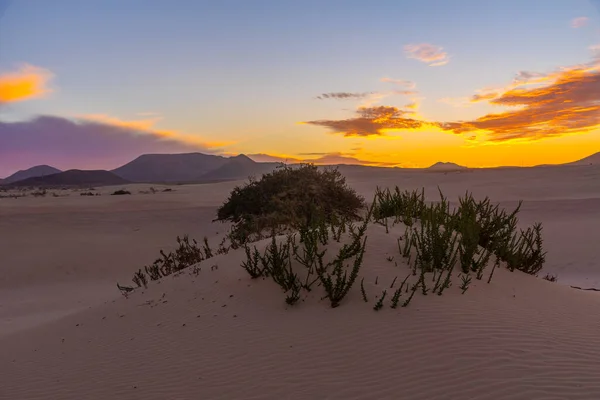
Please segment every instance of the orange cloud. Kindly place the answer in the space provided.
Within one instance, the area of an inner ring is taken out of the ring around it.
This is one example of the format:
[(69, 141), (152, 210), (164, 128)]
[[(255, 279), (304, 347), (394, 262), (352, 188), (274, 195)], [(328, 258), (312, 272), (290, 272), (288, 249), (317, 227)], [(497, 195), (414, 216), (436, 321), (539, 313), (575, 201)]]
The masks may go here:
[(143, 134), (149, 134), (159, 138), (175, 141), (186, 145), (199, 146), (203, 148), (221, 148), (235, 143), (233, 142), (207, 142), (193, 136), (187, 135), (174, 131), (158, 130), (154, 128), (155, 124), (162, 120), (162, 117), (151, 114), (155, 117), (135, 120), (124, 120), (103, 114), (88, 114), (77, 117), (80, 119), (90, 122), (117, 127)]
[(2, 74), (0, 74), (0, 103), (6, 103), (24, 101), (30, 99), (41, 97), (51, 92), (47, 85), (54, 75), (51, 72), (45, 69), (25, 64), (16, 71)]
[(304, 123), (325, 127), (334, 133), (340, 133), (347, 137), (352, 136), (366, 137), (383, 135), (389, 130), (415, 130), (423, 128), (433, 128), (464, 135), (465, 140), (471, 144), (495, 144), (506, 141), (523, 140), (529, 141), (552, 137), (589, 132), (600, 128), (600, 46), (593, 46), (589, 49), (594, 52), (595, 58), (590, 62), (569, 67), (563, 67), (548, 73), (520, 72), (514, 80), (504, 88), (485, 88), (469, 98), (445, 99), (440, 100), (451, 104), (462, 105), (478, 102), (486, 102), (491, 105), (510, 107), (508, 111), (484, 115), (474, 120), (447, 122), (429, 121), (407, 117), (417, 105), (409, 104), (402, 110), (391, 106), (361, 107), (356, 111), (357, 117), (341, 120), (325, 120), (309, 121)]
[(154, 125), (163, 118), (156, 116), (152, 118), (136, 120), (122, 120), (118, 118), (103, 114), (87, 114), (81, 116), (81, 118), (87, 120), (120, 127), (127, 128), (135, 130), (151, 130)]
[(410, 118), (404, 118), (405, 115), (411, 113), (410, 111), (401, 110), (395, 107), (389, 106), (378, 106), (374, 107), (361, 107), (356, 111), (358, 117), (342, 120), (321, 120), (302, 122), (306, 124), (321, 126), (328, 128), (334, 133), (341, 133), (344, 137), (357, 136), (379, 136), (384, 135), (386, 130), (391, 130), (414, 129), (419, 128), (427, 124), (426, 122)]
[(577, 29), (577, 28), (581, 28), (587, 25), (589, 21), (589, 18), (587, 17), (577, 17), (579, 18), (574, 18), (571, 22), (571, 27)]
[(583, 133), (600, 127), (600, 65), (591, 64), (565, 68), (553, 73), (538, 76), (532, 81), (538, 85), (531, 87), (530, 83), (513, 85), (503, 92), (492, 96), (491, 92), (486, 99), (493, 105), (518, 107), (517, 110), (494, 114), (489, 114), (472, 121), (462, 121), (439, 124), (442, 128), (456, 133), (484, 131), (488, 134), (488, 141), (504, 141), (518, 139), (532, 140), (575, 133)]
[(423, 43), (421, 44), (409, 44), (404, 47), (405, 52), (408, 58), (415, 59), (427, 64), (430, 66), (441, 66), (446, 65), (449, 61), (449, 55), (445, 52), (444, 52), (442, 47), (436, 46), (431, 44)]

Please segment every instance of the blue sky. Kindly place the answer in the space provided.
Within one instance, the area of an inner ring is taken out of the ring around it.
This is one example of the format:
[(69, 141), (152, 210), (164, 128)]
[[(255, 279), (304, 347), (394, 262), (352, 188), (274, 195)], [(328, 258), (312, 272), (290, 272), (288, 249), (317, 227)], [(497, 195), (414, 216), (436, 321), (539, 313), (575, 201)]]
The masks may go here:
[[(519, 71), (547, 72), (590, 61), (590, 47), (600, 43), (600, 5), (589, 0), (433, 1), (200, 1), (111, 0), (95, 1), (66, 0), (0, 0), (8, 5), (0, 24), (0, 72), (12, 72), (24, 63), (51, 71), (50, 95), (5, 105), (0, 111), (3, 120), (14, 121), (46, 115), (72, 118), (89, 115), (101, 115), (127, 122), (152, 115), (156, 120), (151, 129), (180, 132), (210, 142), (233, 142), (220, 151), (296, 155), (303, 153), (351, 153), (351, 148), (364, 145), (364, 138), (355, 139), (333, 135), (322, 127), (296, 124), (302, 121), (349, 118), (361, 102), (315, 100), (323, 92), (386, 92), (394, 88), (380, 79), (387, 77), (415, 82), (418, 95), (389, 95), (374, 104), (401, 107), (417, 98), (420, 117), (443, 122), (476, 118), (494, 109), (487, 103), (465, 108), (445, 103), (439, 99), (468, 97), (483, 87), (508, 85)], [(450, 61), (436, 68), (406, 56), (406, 45), (426, 43), (443, 49)], [(380, 144), (362, 154), (381, 161), (386, 144)], [(573, 28), (573, 19), (587, 17), (585, 26)]]

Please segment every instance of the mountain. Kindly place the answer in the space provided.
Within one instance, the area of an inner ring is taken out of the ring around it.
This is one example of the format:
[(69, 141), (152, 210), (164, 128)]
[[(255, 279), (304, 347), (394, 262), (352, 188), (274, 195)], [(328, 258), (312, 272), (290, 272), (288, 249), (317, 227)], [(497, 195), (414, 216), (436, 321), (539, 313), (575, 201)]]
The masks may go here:
[(105, 186), (126, 184), (130, 182), (108, 171), (102, 170), (73, 170), (66, 171), (44, 176), (33, 177), (11, 183), (7, 186), (20, 187), (48, 187), (71, 186)]
[(445, 171), (451, 171), (464, 170), (468, 168), (454, 163), (448, 162), (438, 162), (427, 168), (430, 170)]
[(198, 153), (184, 153), (182, 154), (145, 154), (122, 166), (111, 171), (118, 176), (127, 180), (134, 182), (186, 182), (199, 181), (204, 174), (217, 169), (226, 164), (229, 159), (225, 157)]
[(25, 170), (21, 170), (11, 175), (3, 180), (0, 180), (2, 184), (7, 184), (19, 181), (30, 178), (39, 177), (55, 174), (61, 172), (61, 170), (55, 168), (47, 165), (38, 165)]
[(252, 175), (261, 175), (274, 169), (279, 163), (259, 163), (242, 154), (234, 157), (227, 157), (198, 153), (184, 153), (182, 154), (149, 154), (143, 155), (120, 167), (111, 171), (116, 175), (132, 182), (173, 183), (209, 182), (244, 179)]
[(574, 162), (568, 163), (562, 165), (580, 165), (578, 166), (587, 165), (600, 165), (600, 152), (598, 152), (582, 159)]
[(258, 176), (272, 171), (280, 164), (275, 162), (259, 163), (254, 161), (245, 155), (242, 154), (237, 156), (227, 159), (226, 163), (219, 167), (201, 176), (201, 181), (219, 181), (245, 179), (251, 176)]

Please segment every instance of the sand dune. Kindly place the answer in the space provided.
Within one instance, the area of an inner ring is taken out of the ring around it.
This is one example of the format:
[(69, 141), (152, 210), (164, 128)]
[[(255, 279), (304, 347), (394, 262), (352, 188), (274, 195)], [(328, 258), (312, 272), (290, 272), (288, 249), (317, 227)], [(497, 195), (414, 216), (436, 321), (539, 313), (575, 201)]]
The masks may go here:
[(283, 293), (269, 280), (252, 280), (240, 266), (243, 255), (239, 250), (204, 261), (197, 276), (189, 273), (168, 277), (124, 298), (116, 290), (115, 281), (125, 283), (136, 269), (155, 260), (159, 249), (172, 247), (176, 235), (208, 236), (215, 245), (225, 227), (209, 221), (236, 182), (205, 185), (175, 186), (173, 193), (138, 194), (149, 185), (127, 185), (133, 196), (108, 196), (115, 188), (102, 188), (103, 196), (0, 199), (1, 266), (0, 287), (0, 398), (15, 399), (128, 399), (263, 398), (526, 399), (600, 399), (600, 339), (597, 334), (600, 323), (594, 316), (600, 305), (599, 293), (570, 289), (571, 284), (600, 287), (600, 268), (593, 231), (600, 221), (600, 188), (594, 184), (600, 172), (596, 167), (569, 167), (561, 169), (475, 171), (457, 174), (384, 170), (348, 174), (348, 183), (369, 198), (376, 186), (426, 187), (428, 197), (434, 198), (438, 184), (452, 200), (468, 189), (508, 205), (525, 199), (521, 219), (524, 225), (542, 220), (548, 253), (545, 271), (559, 275), (558, 284), (520, 273), (497, 270), (491, 284), (477, 280), (463, 296), (455, 285), (442, 296), (418, 295), (407, 308), (372, 310), (374, 298), (398, 276), (406, 276), (406, 266), (386, 260), (391, 254), (398, 260), (396, 239), (403, 230), (400, 225), (387, 234), (381, 226), (371, 226), (363, 271), (370, 303), (364, 303), (359, 290), (353, 289), (341, 307), (332, 310), (316, 291), (295, 307), (285, 306)]

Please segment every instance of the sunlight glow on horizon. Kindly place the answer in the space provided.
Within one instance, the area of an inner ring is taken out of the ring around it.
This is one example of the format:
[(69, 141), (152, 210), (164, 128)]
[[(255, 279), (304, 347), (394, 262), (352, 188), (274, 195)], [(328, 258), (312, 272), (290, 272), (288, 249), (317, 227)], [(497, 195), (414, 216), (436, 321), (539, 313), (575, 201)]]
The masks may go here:
[[(441, 161), (472, 167), (525, 166), (571, 162), (600, 151), (600, 18), (593, 5), (585, 0), (557, 2), (556, 9), (514, 16), (510, 10), (517, 0), (485, 7), (473, 1), (465, 0), (454, 5), (410, 4), (401, 16), (383, 15), (362, 4), (349, 6), (343, 19), (332, 5), (322, 5), (322, 13), (311, 17), (314, 4), (280, 5), (262, 14), (240, 3), (240, 7), (258, 19), (228, 20), (229, 8), (217, 3), (203, 8), (190, 0), (185, 11), (160, 8), (156, 2), (143, 16), (135, 8), (121, 9), (116, 4), (96, 4), (78, 8), (41, 6), (49, 14), (45, 16), (17, 3), (6, 12), (1, 41), (7, 59), (0, 64), (0, 127), (16, 137), (15, 129), (53, 121), (39, 116), (63, 118), (74, 122), (82, 138), (100, 125), (107, 158), (123, 144), (118, 135), (127, 136), (128, 152), (135, 157), (135, 139), (152, 144), (153, 151), (195, 151), (219, 154), (263, 154), (303, 161), (423, 168)], [(38, 136), (27, 141), (7, 140), (3, 146), (15, 146), (14, 154), (42, 154), (44, 149)], [(331, 31), (364, 20), (370, 28), (361, 33), (331, 35)], [(464, 23), (476, 17), (485, 26), (475, 38)], [(166, 26), (159, 41), (147, 41), (160, 20)], [(402, 35), (391, 29), (380, 29), (398, 18)], [(438, 25), (416, 23), (429, 15), (439, 19)], [(510, 32), (498, 32), (508, 19), (513, 24)], [(52, 125), (34, 131), (56, 134)], [(313, 25), (309, 32), (302, 21), (310, 16)], [(31, 20), (31, 32), (18, 23)], [(41, 32), (46, 32), (43, 45), (36, 44)], [(108, 33), (106, 19), (117, 24)], [(388, 0), (390, 11), (398, 5)], [(187, 25), (197, 18), (202, 23)], [(528, 35), (533, 28), (539, 35)]]

